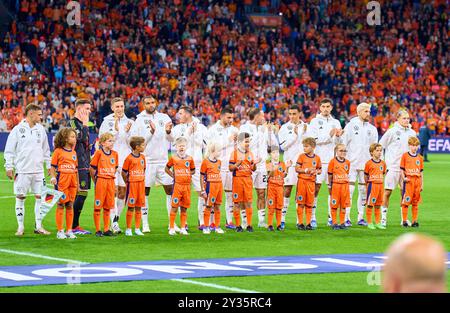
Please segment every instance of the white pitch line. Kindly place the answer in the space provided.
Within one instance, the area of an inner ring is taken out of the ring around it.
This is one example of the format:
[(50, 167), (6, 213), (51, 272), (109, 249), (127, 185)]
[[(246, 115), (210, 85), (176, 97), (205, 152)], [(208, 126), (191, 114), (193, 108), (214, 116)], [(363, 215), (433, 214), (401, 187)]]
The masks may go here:
[(18, 251), (6, 249), (0, 249), (0, 252), (18, 255), (22, 255), (32, 257), (51, 260), (77, 264), (82, 265), (90, 264), (88, 263), (75, 260), (60, 258), (53, 257), (44, 255), (27, 252)]
[(213, 288), (225, 290), (232, 291), (240, 293), (260, 293), (260, 292), (252, 290), (248, 290), (231, 287), (215, 284), (196, 281), (191, 280), (187, 279), (170, 279), (173, 281), (192, 284), (199, 285), (207, 287), (211, 287)]
[(0, 196), (0, 199), (11, 198), (17, 198), (14, 196)]

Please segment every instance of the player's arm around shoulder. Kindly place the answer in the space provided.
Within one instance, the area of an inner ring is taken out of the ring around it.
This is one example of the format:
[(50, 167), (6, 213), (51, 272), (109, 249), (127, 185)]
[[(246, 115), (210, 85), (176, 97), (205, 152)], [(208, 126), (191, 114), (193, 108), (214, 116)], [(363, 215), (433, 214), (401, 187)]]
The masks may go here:
[(172, 178), (174, 178), (174, 174), (172, 169), (173, 165), (173, 157), (171, 157), (167, 163), (165, 167), (165, 172)]

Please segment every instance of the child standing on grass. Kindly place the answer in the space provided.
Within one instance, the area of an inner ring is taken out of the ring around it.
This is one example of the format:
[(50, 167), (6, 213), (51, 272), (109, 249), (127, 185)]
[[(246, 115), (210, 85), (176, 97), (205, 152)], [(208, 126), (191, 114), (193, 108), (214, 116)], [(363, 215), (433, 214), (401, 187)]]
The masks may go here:
[(205, 227), (203, 230), (203, 234), (210, 234), (211, 230), (209, 226), (212, 209), (214, 213), (214, 222), (215, 226), (214, 230), (216, 233), (223, 234), (224, 232), (220, 227), (220, 220), (221, 216), (220, 211), (220, 206), (222, 202), (223, 186), (221, 178), (221, 162), (218, 158), (221, 152), (221, 146), (215, 142), (208, 143), (206, 156), (201, 165), (200, 171), (201, 177), (201, 186), (202, 190), (201, 193), (205, 200), (206, 208), (204, 211), (204, 223)]
[[(381, 206), (383, 202), (384, 192), (383, 182), (387, 170), (386, 167), (386, 163), (381, 159), (382, 151), (382, 144), (374, 143), (369, 146), (369, 151), (372, 157), (369, 161), (366, 162), (364, 171), (367, 193), (366, 202), (367, 200), (366, 209), (366, 216), (369, 229), (386, 229), (381, 223)], [(375, 225), (372, 221), (372, 214), (373, 208), (375, 211)]]
[(407, 221), (409, 205), (412, 205), (412, 222), (411, 227), (419, 227), (418, 218), (418, 205), (421, 199), (421, 193), (423, 189), (423, 158), (418, 152), (420, 142), (417, 137), (410, 137), (408, 141), (409, 151), (402, 156), (400, 166), (403, 185), (403, 193), (401, 205), (402, 205), (402, 224), (404, 228), (409, 226)]
[(129, 142), (132, 151), (126, 158), (122, 167), (122, 172), (121, 174), (127, 186), (127, 197), (126, 199), (128, 207), (126, 218), (127, 227), (125, 233), (126, 236), (133, 236), (131, 227), (132, 223), (133, 215), (135, 215), (135, 234), (139, 236), (145, 236), (140, 229), (142, 216), (141, 209), (145, 204), (145, 176), (146, 162), (145, 157), (142, 153), (145, 149), (145, 139), (142, 137), (131, 137)]
[[(320, 157), (313, 152), (316, 146), (316, 140), (310, 136), (302, 140), (304, 151), (304, 153), (300, 155), (297, 161), (296, 170), (298, 174), (297, 193), (297, 216), (298, 220), (297, 227), (298, 230), (313, 230), (311, 225), (312, 209), (314, 203), (315, 193), (315, 183), (317, 174), (320, 174), (322, 167)], [(306, 211), (306, 228), (303, 222), (303, 212)]]
[[(78, 164), (77, 155), (74, 149), (76, 143), (77, 133), (71, 128), (63, 128), (56, 134), (54, 142), (55, 149), (51, 161), (51, 166), (50, 170), (51, 182), (55, 187), (55, 189), (65, 193), (59, 200), (56, 211), (57, 239), (76, 239), (76, 236), (72, 233), (73, 211), (73, 204), (78, 188), (78, 171), (77, 173)], [(66, 221), (67, 233), (64, 232), (64, 224), (63, 220), (64, 214), (64, 207), (66, 211)]]
[(185, 235), (189, 235), (186, 228), (187, 214), (187, 210), (190, 206), (191, 184), (192, 176), (195, 172), (195, 166), (193, 158), (186, 154), (187, 145), (187, 141), (185, 137), (180, 137), (175, 140), (176, 155), (172, 155), (168, 162), (167, 162), (165, 170), (168, 175), (174, 179), (174, 186), (172, 196), (172, 209), (170, 213), (170, 218), (169, 235), (174, 236), (176, 233), (174, 227), (176, 215), (179, 207), (180, 209), (180, 221), (181, 225), (180, 234)]
[[(330, 197), (330, 205), (333, 230), (346, 229), (345, 220), (346, 208), (350, 206), (349, 177), (350, 165), (350, 161), (345, 158), (347, 152), (345, 144), (336, 144), (334, 151), (335, 157), (330, 162), (328, 166), (328, 177)], [(340, 209), (339, 216), (339, 225), (337, 222), (337, 210)]]
[(268, 148), (270, 156), (270, 162), (266, 164), (268, 175), (267, 202), (268, 204), (268, 231), (274, 231), (273, 222), (274, 213), (276, 217), (277, 229), (278, 231), (282, 231), (281, 222), (282, 209), (284, 204), (283, 193), (284, 180), (287, 175), (287, 169), (292, 165), (292, 161), (287, 161), (286, 164), (282, 161), (279, 160), (279, 146), (273, 146)]
[[(115, 208), (115, 176), (118, 166), (118, 153), (112, 150), (114, 143), (114, 136), (110, 133), (105, 133), (100, 136), (99, 143), (101, 148), (95, 152), (90, 164), (90, 172), (91, 176), (94, 180), (95, 184), (94, 217), (94, 221), (96, 229), (96, 237), (109, 236), (114, 236), (113, 232), (109, 229), (110, 223), (110, 212)], [(102, 208), (103, 210), (104, 231), (100, 231), (100, 217)]]

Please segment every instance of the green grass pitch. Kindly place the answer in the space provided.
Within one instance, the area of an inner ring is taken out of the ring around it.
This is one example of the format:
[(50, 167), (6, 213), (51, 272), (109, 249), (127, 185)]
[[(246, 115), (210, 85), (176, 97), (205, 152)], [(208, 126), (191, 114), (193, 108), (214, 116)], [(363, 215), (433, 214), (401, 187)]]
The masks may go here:
[[(295, 210), (293, 196), (289, 208), (286, 231), (282, 233), (270, 233), (261, 229), (255, 229), (255, 233), (236, 233), (230, 230), (221, 236), (214, 234), (207, 236), (196, 230), (197, 221), (196, 194), (192, 195), (193, 208), (188, 212), (188, 222), (191, 227), (190, 236), (186, 237), (178, 236), (170, 237), (167, 232), (167, 214), (163, 189), (159, 186), (152, 189), (150, 196), (150, 217), (151, 233), (139, 238), (135, 236), (130, 238), (123, 236), (98, 238), (94, 236), (80, 236), (74, 241), (66, 240), (62, 241), (55, 239), (55, 210), (51, 211), (44, 221), (45, 227), (53, 233), (48, 237), (33, 235), (34, 215), (34, 200), (29, 196), (26, 202), (25, 225), (25, 235), (22, 239), (14, 236), (17, 226), (14, 212), (13, 183), (7, 180), (3, 165), (3, 154), (0, 154), (0, 248), (34, 253), (92, 263), (137, 261), (146, 260), (194, 259), (325, 254), (376, 253), (384, 252), (390, 242), (399, 235), (412, 230), (400, 228), (399, 191), (395, 191), (391, 199), (388, 230), (382, 231), (372, 231), (356, 226), (346, 231), (331, 231), (326, 225), (326, 190), (322, 187), (317, 214), (319, 226), (317, 230), (312, 232), (300, 232), (295, 229)], [(261, 292), (379, 292), (380, 286), (367, 284), (367, 273), (340, 273), (338, 274), (306, 274), (242, 277), (225, 277), (194, 279), (195, 281)], [(450, 202), (449, 197), (450, 155), (430, 155), (431, 163), (425, 163), (423, 201), (419, 208), (420, 232), (432, 235), (441, 240), (449, 252), (450, 248)], [(75, 285), (56, 285), (0, 288), (0, 292), (189, 292), (225, 292), (220, 289), (165, 280), (167, 281), (149, 281), (98, 283)], [(0, 252), (0, 266), (25, 265), (58, 263), (59, 262), (9, 254)], [(85, 205), (81, 218), (81, 226), (93, 231), (93, 191), (91, 191)], [(353, 205), (352, 220), (356, 221), (357, 211)], [(121, 227), (124, 228), (126, 214), (122, 213)], [(258, 217), (254, 213), (254, 221)]]

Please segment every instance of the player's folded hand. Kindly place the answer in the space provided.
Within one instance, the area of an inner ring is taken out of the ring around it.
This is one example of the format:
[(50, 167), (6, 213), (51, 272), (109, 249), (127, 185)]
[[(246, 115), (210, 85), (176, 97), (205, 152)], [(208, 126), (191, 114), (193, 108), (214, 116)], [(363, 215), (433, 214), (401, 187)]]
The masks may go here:
[(52, 177), (50, 180), (51, 184), (56, 185), (57, 181), (56, 177)]

